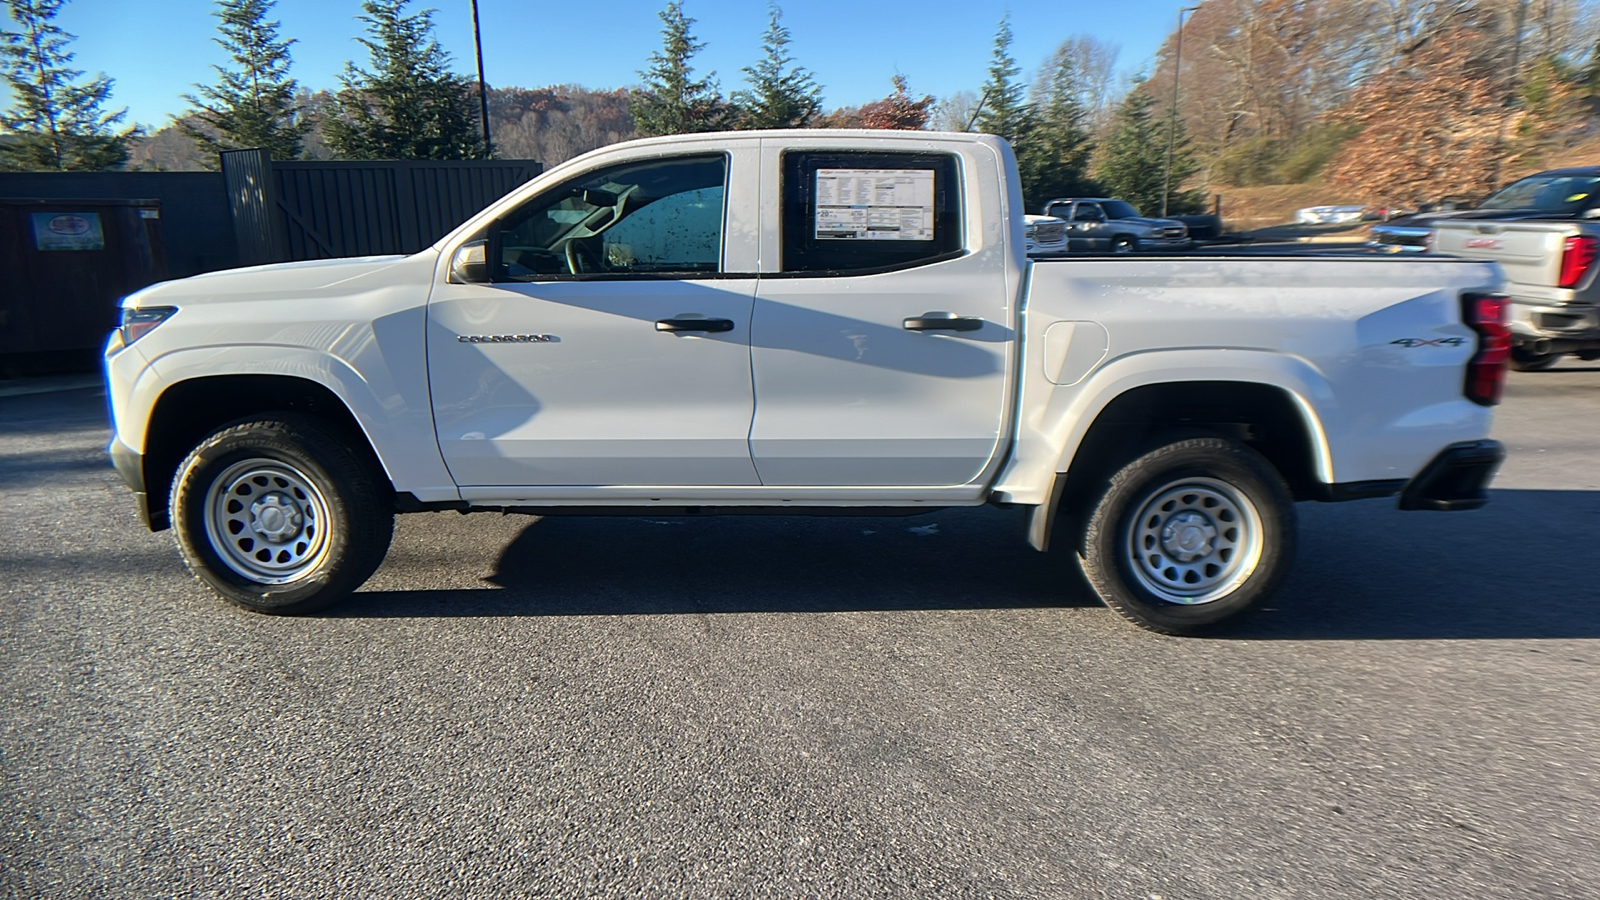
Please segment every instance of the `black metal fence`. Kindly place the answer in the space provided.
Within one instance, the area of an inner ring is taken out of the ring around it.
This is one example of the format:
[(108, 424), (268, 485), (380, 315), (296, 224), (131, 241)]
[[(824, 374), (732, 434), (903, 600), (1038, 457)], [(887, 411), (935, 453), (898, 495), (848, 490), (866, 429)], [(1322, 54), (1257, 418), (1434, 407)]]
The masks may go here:
[(274, 262), (416, 252), (429, 245), (481, 209), (543, 171), (539, 162), (512, 160), (465, 161), (273, 162), (262, 149), (223, 152), (222, 167), (240, 265)]

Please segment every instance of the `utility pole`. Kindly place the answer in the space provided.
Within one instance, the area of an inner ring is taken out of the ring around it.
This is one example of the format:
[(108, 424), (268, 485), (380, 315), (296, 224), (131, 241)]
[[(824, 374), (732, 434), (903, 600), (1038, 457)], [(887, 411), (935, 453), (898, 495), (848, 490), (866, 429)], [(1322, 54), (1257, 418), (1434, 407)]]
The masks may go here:
[(485, 80), (478, 7), (478, 0), (471, 0), (471, 7), (478, 81), (480, 92), (480, 112), (486, 158), (493, 156), (488, 107), (487, 88)]
[(1165, 160), (1161, 214), (1164, 218), (1168, 213), (1172, 163), (1178, 112), (1179, 90), (1181, 70), (1181, 54), (1185, 14), (1198, 10), (1199, 6), (1181, 8), (1178, 13), (1178, 24), (1174, 65), (1173, 90), (1169, 122), (1169, 138)]

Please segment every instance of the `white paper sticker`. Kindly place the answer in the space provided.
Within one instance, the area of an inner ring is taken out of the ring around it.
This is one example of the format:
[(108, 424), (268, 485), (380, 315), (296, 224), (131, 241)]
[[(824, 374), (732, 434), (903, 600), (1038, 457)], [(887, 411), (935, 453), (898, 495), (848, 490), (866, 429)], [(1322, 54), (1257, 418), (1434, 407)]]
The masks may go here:
[(819, 169), (816, 173), (814, 236), (819, 239), (865, 240), (934, 240), (934, 169)]

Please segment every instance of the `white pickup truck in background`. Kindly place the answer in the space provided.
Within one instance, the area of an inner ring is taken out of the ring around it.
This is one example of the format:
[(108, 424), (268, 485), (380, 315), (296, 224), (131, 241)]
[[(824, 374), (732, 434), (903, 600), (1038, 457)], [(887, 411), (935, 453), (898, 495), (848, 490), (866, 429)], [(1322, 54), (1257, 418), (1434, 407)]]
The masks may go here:
[(1509, 322), (1513, 341), (1511, 366), (1521, 370), (1546, 369), (1568, 353), (1586, 360), (1600, 359), (1600, 264), (1600, 223), (1589, 221), (1522, 220), (1518, 221), (1440, 220), (1433, 224), (1430, 248), (1433, 253), (1493, 261), (1504, 270), (1510, 306)]
[(105, 360), (115, 427), (110, 453), (151, 529), (174, 528), (186, 565), (219, 596), (253, 610), (288, 614), (319, 608), (358, 588), (385, 557), (396, 512), (498, 510), (542, 515), (875, 512), (900, 515), (985, 503), (1024, 508), (1033, 546), (1066, 545), (1104, 602), (1139, 625), (1168, 634), (1195, 634), (1256, 607), (1283, 582), (1295, 549), (1295, 501), (1395, 496), (1406, 510), (1478, 507), (1503, 450), (1487, 437), (1508, 353), (1498, 270), (1489, 263), (1430, 258), (1226, 257), (1027, 260), (1019, 182), (1009, 145), (994, 136), (806, 130), (682, 136), (618, 144), (569, 161), (508, 195), (418, 255), (253, 267), (156, 285), (128, 297)]

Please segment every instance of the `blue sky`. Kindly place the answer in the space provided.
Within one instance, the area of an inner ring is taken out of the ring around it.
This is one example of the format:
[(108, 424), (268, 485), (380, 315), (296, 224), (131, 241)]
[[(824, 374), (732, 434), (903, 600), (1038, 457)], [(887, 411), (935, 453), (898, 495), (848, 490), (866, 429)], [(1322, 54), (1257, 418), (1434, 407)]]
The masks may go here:
[[(1181, 0), (1027, 0), (790, 0), (781, 4), (794, 58), (817, 75), (828, 107), (860, 104), (886, 95), (895, 72), (907, 76), (913, 92), (942, 96), (979, 87), (985, 78), (996, 24), (1009, 11), (1015, 35), (1013, 54), (1029, 75), (1065, 37), (1083, 33), (1122, 45), (1118, 66), (1129, 73), (1148, 68), (1161, 41), (1172, 30)], [(660, 12), (667, 0), (583, 0), (579, 2), (479, 0), (487, 80), (491, 85), (533, 87), (570, 82), (593, 88), (617, 88), (636, 83), (649, 54), (660, 47)], [(128, 106), (130, 120), (156, 128), (187, 106), (179, 96), (212, 79), (211, 65), (224, 62), (223, 51), (210, 40), (216, 34), (212, 0), (71, 0), (56, 21), (75, 36), (76, 66), (114, 77), (113, 107)], [(346, 60), (365, 61), (364, 50), (353, 40), (361, 31), (359, 0), (280, 0), (273, 12), (284, 36), (296, 38), (291, 75), (311, 89), (333, 88)], [(692, 61), (698, 74), (714, 69), (725, 93), (742, 87), (742, 68), (757, 61), (767, 13), (763, 0), (685, 0), (694, 34), (708, 46)], [(434, 8), (438, 36), (464, 75), (473, 70), (470, 0), (414, 0), (410, 9)]]

